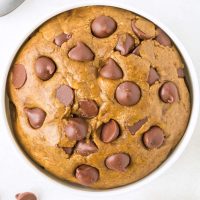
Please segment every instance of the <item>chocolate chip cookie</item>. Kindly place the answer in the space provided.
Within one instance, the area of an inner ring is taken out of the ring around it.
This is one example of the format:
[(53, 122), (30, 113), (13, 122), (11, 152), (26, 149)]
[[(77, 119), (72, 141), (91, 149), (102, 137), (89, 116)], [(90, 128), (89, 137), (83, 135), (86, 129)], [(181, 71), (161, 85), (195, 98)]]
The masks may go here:
[(16, 137), (27, 154), (40, 166), (60, 179), (93, 188), (112, 188), (132, 183), (146, 176), (162, 164), (177, 145), (184, 133), (190, 116), (190, 95), (184, 80), (184, 63), (176, 47), (166, 33), (150, 21), (134, 13), (114, 7), (98, 6), (91, 6), (71, 10), (58, 15), (49, 20), (33, 33), (20, 49), (13, 63), (8, 78), (8, 91), (10, 100), (15, 106), (9, 110), (15, 116), (12, 121)]

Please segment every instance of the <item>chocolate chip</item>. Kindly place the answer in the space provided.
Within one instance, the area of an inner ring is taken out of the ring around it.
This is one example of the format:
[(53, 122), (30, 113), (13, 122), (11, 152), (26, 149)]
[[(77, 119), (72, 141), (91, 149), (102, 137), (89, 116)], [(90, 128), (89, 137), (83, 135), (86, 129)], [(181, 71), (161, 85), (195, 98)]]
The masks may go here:
[(86, 118), (90, 118), (94, 117), (98, 115), (98, 111), (99, 111), (97, 103), (93, 100), (80, 100), (79, 103), (79, 112), (82, 117)]
[(143, 141), (145, 146), (150, 149), (157, 148), (158, 148), (163, 144), (164, 140), (164, 134), (162, 129), (156, 126), (155, 127), (151, 127), (148, 131), (144, 133), (143, 137)]
[(177, 72), (179, 78), (184, 78), (185, 76), (183, 68), (179, 68), (178, 67)]
[(105, 78), (114, 80), (119, 79), (123, 77), (123, 73), (121, 69), (117, 63), (111, 58), (110, 57), (106, 64), (102, 67), (99, 73), (101, 74), (99, 75)]
[(93, 21), (91, 25), (91, 30), (93, 35), (99, 38), (104, 38), (109, 36), (114, 33), (117, 28), (117, 25), (114, 19), (108, 16), (100, 16), (93, 20)]
[(157, 32), (156, 41), (160, 43), (161, 45), (171, 47), (172, 45), (172, 44), (171, 40), (163, 30), (159, 28), (157, 28)]
[(82, 42), (77, 42), (77, 45), (70, 50), (68, 54), (69, 58), (73, 59), (71, 60), (82, 61), (92, 61), (94, 58), (94, 54), (90, 48), (85, 44)]
[(115, 140), (116, 140), (120, 133), (120, 131), (118, 123), (114, 120), (111, 119), (111, 120), (103, 125), (100, 137), (103, 142), (105, 143), (109, 143)]
[(119, 171), (125, 171), (128, 166), (130, 163), (130, 158), (128, 154), (124, 153), (117, 153), (115, 154), (114, 154), (106, 158), (105, 163), (106, 167), (112, 170)]
[(151, 37), (146, 34), (138, 28), (137, 29), (136, 23), (136, 19), (134, 19), (133, 21), (132, 19), (131, 26), (132, 24), (132, 29), (133, 31), (136, 35), (137, 36), (141, 39), (143, 40), (146, 39), (150, 39)]
[(165, 83), (161, 86), (160, 91), (159, 90), (161, 100), (166, 103), (171, 103), (175, 102), (179, 100), (179, 96), (177, 87), (176, 86), (173, 82), (169, 81)]
[(74, 98), (74, 92), (70, 86), (65, 85), (61, 85), (58, 89), (57, 87), (56, 94), (56, 98), (62, 103), (66, 106), (68, 106), (72, 105)]
[(52, 59), (51, 59), (47, 57), (43, 56), (44, 57), (41, 57), (36, 60), (35, 67), (35, 72), (38, 78), (39, 78), (44, 81), (49, 80), (54, 74), (56, 70), (56, 68), (55, 64)]
[(84, 139), (86, 137), (88, 130), (88, 125), (86, 121), (84, 119), (80, 118), (70, 118), (66, 126), (65, 127), (65, 132), (67, 137), (72, 140), (79, 140), (77, 141)]
[(99, 173), (98, 169), (97, 169), (94, 167), (87, 165), (83, 164), (76, 168), (75, 172), (75, 176), (78, 180), (80, 184), (87, 186), (88, 186), (98, 181), (99, 177)]
[(120, 35), (118, 39), (117, 45), (116, 45), (115, 49), (121, 53), (121, 55), (125, 56), (126, 55), (128, 54), (134, 49), (135, 43), (134, 39), (130, 34), (126, 33), (127, 34)]
[(117, 98), (118, 103), (124, 106), (130, 106), (134, 105), (138, 103), (141, 97), (141, 92), (139, 86), (133, 82), (126, 81), (126, 82), (121, 83), (117, 88), (115, 94), (116, 100)]
[(128, 130), (130, 131), (132, 135), (136, 135), (135, 134), (148, 120), (148, 119), (146, 116), (145, 118), (140, 120), (131, 126), (128, 126)]
[(23, 192), (25, 193), (20, 193), (15, 195), (16, 199), (19, 200), (37, 200), (37, 197), (35, 196), (36, 195), (30, 192)]
[(66, 154), (71, 155), (73, 151), (73, 148), (71, 147), (62, 147), (63, 150)]
[(62, 34), (57, 35), (54, 40), (54, 43), (59, 46), (61, 47), (63, 43), (69, 40), (72, 36), (72, 34), (60, 33)]
[(26, 81), (27, 77), (26, 71), (24, 65), (20, 64), (16, 64), (13, 66), (12, 73), (12, 82), (15, 88), (18, 89), (22, 87)]
[(46, 114), (42, 109), (38, 108), (25, 108), (25, 112), (28, 118), (28, 120), (32, 128), (36, 129), (40, 128), (43, 124), (46, 117)]
[(81, 155), (83, 156), (87, 156), (98, 151), (98, 149), (94, 142), (90, 141), (88, 143), (85, 141), (79, 141), (76, 147), (76, 152)]
[(154, 68), (150, 68), (148, 79), (148, 82), (150, 86), (154, 84), (155, 82), (159, 80), (159, 76), (157, 72)]
[(140, 56), (140, 45), (136, 47), (132, 52), (132, 54), (134, 54), (138, 56)]

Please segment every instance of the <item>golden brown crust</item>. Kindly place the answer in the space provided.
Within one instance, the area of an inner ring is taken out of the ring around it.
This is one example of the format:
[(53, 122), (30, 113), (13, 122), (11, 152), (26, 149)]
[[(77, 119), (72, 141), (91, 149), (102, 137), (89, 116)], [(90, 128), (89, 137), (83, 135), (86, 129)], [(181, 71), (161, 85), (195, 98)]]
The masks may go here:
[[(186, 129), (190, 113), (190, 98), (189, 93), (183, 78), (178, 78), (177, 69), (184, 67), (183, 61), (175, 47), (164, 47), (154, 40), (146, 40), (141, 43), (140, 52), (140, 57), (132, 54), (126, 56), (121, 56), (119, 52), (114, 50), (119, 34), (128, 33), (134, 37), (138, 45), (139, 39), (133, 32), (131, 28), (131, 20), (135, 19), (136, 15), (130, 12), (121, 9), (110, 7), (95, 6), (80, 8), (66, 12), (54, 17), (40, 27), (38, 31), (25, 44), (20, 50), (16, 58), (15, 63), (24, 65), (27, 73), (27, 80), (23, 87), (19, 89), (15, 89), (12, 84), (12, 72), (8, 78), (8, 88), (11, 101), (15, 104), (17, 113), (15, 122), (13, 121), (16, 132), (16, 136), (23, 147), (30, 157), (49, 172), (62, 179), (77, 183), (74, 173), (76, 167), (82, 164), (87, 164), (96, 167), (100, 173), (99, 181), (90, 186), (94, 188), (111, 188), (134, 182), (144, 177), (158, 167), (167, 157), (179, 141)], [(71, 114), (78, 114), (78, 100), (91, 99), (96, 101), (99, 107), (99, 113), (96, 117), (87, 120), (90, 124), (87, 138), (91, 137), (98, 148), (98, 152), (86, 156), (82, 156), (75, 153), (69, 156), (59, 147), (73, 147), (76, 141), (70, 141), (63, 132), (63, 124), (66, 123)], [(128, 107), (123, 106), (117, 103), (114, 96), (116, 88), (122, 81), (133, 81), (140, 86), (142, 93), (142, 97), (138, 104)], [(96, 38), (91, 33), (90, 26), (91, 20), (100, 15), (106, 15), (110, 16), (117, 22), (118, 26), (117, 30), (109, 37), (102, 39)], [(57, 70), (53, 77), (47, 81), (42, 81), (35, 76), (34, 68), (35, 60), (41, 56), (47, 56), (53, 59), (57, 67)], [(164, 130), (165, 137), (164, 144), (158, 149), (149, 150), (145, 148), (142, 142), (142, 134), (155, 124)], [(79, 62), (68, 59), (67, 52), (75, 45), (77, 41), (82, 41), (90, 47), (95, 54), (95, 61), (85, 62)], [(105, 144), (100, 140), (98, 131), (96, 131), (102, 124), (109, 121), (110, 119), (114, 119), (119, 123), (121, 131), (120, 137), (112, 143)], [(129, 154), (131, 158), (131, 162), (126, 171), (122, 172), (113, 171), (107, 169), (104, 163), (105, 158), (114, 153), (123, 152)], [(98, 77), (98, 71), (105, 63), (109, 57), (113, 58), (119, 65), (123, 71), (124, 75), (122, 79), (116, 80), (111, 80)], [(160, 86), (166, 81), (173, 81), (176, 85), (179, 91), (180, 101), (170, 104), (163, 103), (160, 99), (158, 93)], [(24, 107), (38, 107), (43, 109), (47, 115), (44, 123), (42, 127), (38, 129), (31, 128), (24, 111)], [(65, 107), (55, 96), (56, 89), (63, 84), (70, 85), (75, 91), (75, 101), (72, 107)], [(156, 68), (161, 79), (150, 87), (147, 82), (150, 66)], [(135, 123), (147, 116), (148, 120), (133, 137), (126, 127)], [(60, 47), (53, 43), (54, 38), (63, 32), (68, 33), (72, 33), (72, 37)], [(147, 33), (153, 36), (155, 27), (151, 22), (145, 23), (145, 20), (136, 20), (141, 29), (148, 30)]]

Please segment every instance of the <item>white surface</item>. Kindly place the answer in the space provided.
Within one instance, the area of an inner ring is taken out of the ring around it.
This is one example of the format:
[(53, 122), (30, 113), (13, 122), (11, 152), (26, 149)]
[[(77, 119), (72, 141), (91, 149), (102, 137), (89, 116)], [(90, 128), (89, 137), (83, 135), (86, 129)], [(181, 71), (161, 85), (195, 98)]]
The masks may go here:
[[(152, 200), (157, 199), (178, 199), (187, 200), (185, 199), (195, 200), (200, 199), (200, 137), (197, 131), (200, 127), (199, 125), (198, 125), (190, 143), (181, 158), (166, 173), (150, 184), (139, 190), (126, 194), (118, 195), (114, 197), (116, 200), (124, 198), (129, 199), (143, 200), (144, 199)], [(54, 200), (67, 198), (80, 199), (91, 199), (86, 196), (70, 195), (67, 189), (64, 188), (57, 184), (50, 182), (47, 185), (46, 179), (42, 178), (21, 159), (18, 156), (12, 147), (12, 143), (6, 135), (6, 132), (0, 131), (0, 199), (10, 200), (14, 198), (15, 193), (29, 190), (37, 193), (40, 200)], [(200, 4), (199, 0), (176, 0), (176, 3), (172, 0), (165, 1), (153, 0), (149, 1), (145, 0), (125, 1), (123, 2), (128, 2), (137, 7), (158, 18), (174, 32), (182, 42), (190, 54), (196, 67), (199, 77), (200, 73), (200, 59), (199, 54), (200, 50), (199, 46), (200, 42), (199, 35), (200, 35), (199, 20), (200, 16), (199, 12)], [(0, 46), (1, 70), (0, 79), (3, 74), (5, 63), (3, 58), (12, 56), (12, 55), (15, 50), (14, 41), (16, 41), (16, 36), (20, 40), (24, 37), (20, 34), (20, 30), (24, 30), (26, 27), (30, 27), (29, 23), (36, 23), (41, 16), (46, 16), (48, 12), (51, 12), (68, 3), (66, 0), (42, 0), (42, 2), (38, 0), (27, 0), (26, 2), (10, 14), (4, 17), (0, 18)], [(111, 197), (104, 197), (104, 199), (110, 199)], [(6, 34), (7, 36), (2, 36)]]

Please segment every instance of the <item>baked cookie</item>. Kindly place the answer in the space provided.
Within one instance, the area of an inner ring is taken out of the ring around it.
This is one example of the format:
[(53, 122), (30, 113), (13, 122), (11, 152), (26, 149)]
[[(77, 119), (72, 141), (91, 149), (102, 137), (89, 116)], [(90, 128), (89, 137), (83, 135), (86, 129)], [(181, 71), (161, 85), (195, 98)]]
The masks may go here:
[(16, 109), (11, 108), (11, 113), (16, 113), (12, 121), (16, 137), (23, 148), (32, 159), (46, 170), (60, 179), (90, 187), (103, 189), (116, 187), (132, 183), (144, 177), (160, 166), (173, 150), (185, 132), (190, 114), (190, 96), (184, 78), (184, 63), (171, 39), (158, 27), (146, 19), (131, 12), (117, 8), (102, 6), (92, 6), (70, 10), (52, 18), (42, 25), (24, 44), (19, 51), (11, 68), (8, 78), (8, 91), (10, 99)]

